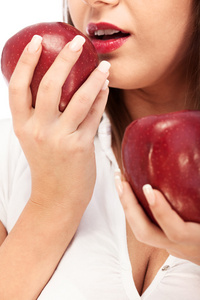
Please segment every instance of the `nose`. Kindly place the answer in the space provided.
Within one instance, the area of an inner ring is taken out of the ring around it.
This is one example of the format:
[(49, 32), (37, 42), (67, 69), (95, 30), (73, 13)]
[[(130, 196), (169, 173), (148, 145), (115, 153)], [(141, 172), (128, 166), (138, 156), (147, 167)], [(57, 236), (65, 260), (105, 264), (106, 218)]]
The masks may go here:
[(84, 1), (84, 3), (93, 7), (99, 6), (104, 4), (105, 5), (110, 5), (114, 6), (118, 4), (120, 0), (82, 0), (83, 3)]

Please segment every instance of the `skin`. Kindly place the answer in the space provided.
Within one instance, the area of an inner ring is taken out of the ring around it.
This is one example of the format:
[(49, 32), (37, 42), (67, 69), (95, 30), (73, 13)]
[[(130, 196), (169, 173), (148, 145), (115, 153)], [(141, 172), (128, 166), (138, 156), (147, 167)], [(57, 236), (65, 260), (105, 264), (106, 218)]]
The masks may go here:
[[(107, 22), (115, 25), (131, 34), (127, 42), (120, 48), (110, 53), (100, 56), (101, 59), (107, 59), (112, 65), (109, 78), (110, 86), (123, 89), (124, 99), (133, 120), (147, 115), (165, 113), (186, 108), (193, 109), (192, 104), (186, 104), (186, 95), (189, 96), (188, 83), (185, 76), (186, 70), (186, 57), (190, 42), (193, 23), (191, 19), (192, 11), (192, 1), (166, 0), (161, 1), (109, 0), (88, 0), (84, 3), (78, 0), (68, 0), (71, 18), (77, 28), (86, 34), (86, 27), (89, 22)], [(129, 250), (132, 265), (136, 264), (131, 253), (135, 251), (141, 246), (135, 242), (135, 238), (142, 243), (148, 244), (151, 248), (155, 246), (154, 250), (143, 247), (145, 255), (149, 250), (149, 258), (155, 252), (155, 248), (164, 249), (170, 254), (186, 259), (200, 265), (200, 225), (183, 221), (170, 207), (160, 192), (151, 190), (146, 196), (148, 200), (154, 197), (154, 203), (149, 204), (161, 229), (152, 224), (139, 205), (128, 183), (124, 180), (120, 181), (116, 175), (116, 184), (119, 194), (128, 222), (127, 231)], [(145, 289), (140, 282), (135, 284), (140, 292)], [(163, 251), (163, 255), (160, 260), (160, 264), (164, 262), (167, 253)], [(153, 280), (151, 275), (146, 286)], [(138, 278), (138, 274), (133, 274), (133, 277)], [(174, 222), (168, 222), (169, 218)], [(120, 149), (114, 150), (119, 153)], [(156, 267), (151, 271), (154, 273)]]
[[(30, 82), (41, 53), (41, 44), (35, 50), (31, 42), (25, 49), (11, 79), (9, 87), (9, 97), (14, 129), (30, 166), (32, 183), (31, 196), (19, 219), (11, 232), (7, 235), (4, 227), (0, 222), (0, 299), (28, 300), (36, 299), (54, 272), (75, 233), (84, 212), (91, 198), (96, 178), (94, 151), (94, 138), (105, 107), (108, 95), (108, 89), (102, 90), (105, 80), (109, 75), (108, 71), (103, 73), (96, 69), (72, 98), (66, 111), (62, 114), (57, 110), (62, 85), (71, 68), (80, 55), (82, 49), (72, 52), (67, 44), (43, 79), (38, 92), (36, 109), (32, 109), (31, 102)], [(185, 34), (187, 21), (191, 11), (191, 1), (167, 0), (158, 1), (110, 0), (87, 0), (85, 4), (79, 0), (69, 0), (70, 11), (75, 25), (85, 33), (87, 23), (93, 21), (109, 21), (128, 31), (133, 30), (134, 34), (125, 45), (105, 58), (112, 64), (110, 75), (110, 84), (124, 89), (124, 98), (133, 118), (156, 112), (161, 112), (179, 109), (183, 104), (182, 95), (187, 89), (187, 84), (182, 75), (184, 63), (180, 64), (184, 57), (187, 38)], [(141, 267), (141, 274), (133, 274), (134, 279), (138, 277), (136, 285), (140, 294), (145, 290), (152, 280), (163, 261), (169, 253), (178, 253), (179, 257), (183, 256), (200, 264), (200, 243), (199, 224), (189, 225), (177, 220), (177, 216), (168, 207), (164, 198), (156, 190), (156, 197), (152, 209), (163, 231), (158, 231), (149, 221), (140, 208), (127, 182), (118, 181), (117, 186), (130, 225), (127, 229), (129, 251), (132, 265), (136, 263), (132, 254), (135, 250), (139, 255), (141, 250), (147, 255), (148, 261), (143, 261), (145, 255), (137, 256)], [(167, 214), (174, 214), (174, 228), (164, 220)], [(145, 271), (149, 261), (149, 266), (157, 262), (155, 266)], [(77, 190), (77, 183), (74, 178), (78, 179), (80, 188)], [(188, 235), (182, 234), (186, 228)], [(137, 239), (150, 245), (146, 246)], [(164, 248), (158, 251), (155, 247)], [(120, 79), (117, 75), (120, 69)], [(145, 233), (149, 229), (149, 236)], [(132, 221), (137, 217), (137, 222)]]
[(183, 96), (187, 87), (187, 83), (185, 77), (185, 64), (184, 59), (189, 43), (190, 35), (192, 24), (190, 21), (192, 6), (192, 1), (185, 0), (183, 1), (159, 1), (109, 0), (96, 1), (92, 0), (86, 1), (86, 4), (78, 0), (69, 0), (68, 3), (71, 17), (75, 26), (85, 34), (88, 22), (106, 22), (111, 23), (131, 34), (127, 42), (117, 50), (105, 55), (101, 55), (100, 58), (108, 60), (112, 65), (110, 72), (110, 86), (124, 89), (125, 100), (132, 115), (133, 119), (150, 113), (155, 109), (161, 112), (177, 109), (177, 110), (183, 106)]
[[(82, 47), (76, 51), (71, 50), (70, 43), (66, 45), (44, 77), (38, 91), (36, 108), (32, 109), (32, 101), (30, 83), (42, 50), (41, 41), (36, 46), (33, 41), (28, 44), (21, 56), (10, 81), (9, 88), (9, 94), (10, 106), (13, 118), (13, 126), (29, 164), (31, 172), (32, 188), (31, 195), (25, 207), (16, 224), (7, 236), (4, 226), (0, 222), (0, 299), (4, 300), (8, 299), (21, 300), (36, 299), (52, 275), (75, 233), (85, 210), (92, 196), (96, 177), (96, 167), (94, 153), (94, 138), (106, 104), (108, 93), (108, 88), (102, 89), (109, 74), (108, 70), (103, 72), (97, 68), (72, 98), (67, 110), (63, 113), (59, 113), (58, 106), (62, 85), (70, 70), (81, 54)], [(77, 181), (79, 186), (77, 190)]]

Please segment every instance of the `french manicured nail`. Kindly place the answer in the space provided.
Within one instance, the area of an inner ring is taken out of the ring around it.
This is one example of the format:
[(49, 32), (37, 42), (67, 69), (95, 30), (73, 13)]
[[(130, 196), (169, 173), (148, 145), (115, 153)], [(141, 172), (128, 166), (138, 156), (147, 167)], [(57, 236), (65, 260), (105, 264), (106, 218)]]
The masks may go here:
[(106, 90), (109, 84), (109, 80), (106, 79), (101, 89), (101, 90), (105, 91), (103, 90)]
[(76, 35), (71, 42), (70, 41), (69, 47), (71, 51), (75, 52), (79, 51), (85, 42), (85, 38), (84, 37), (80, 35)]
[(107, 73), (111, 66), (111, 64), (107, 61), (102, 61), (99, 65), (97, 69), (103, 73)]
[(120, 169), (117, 169), (115, 172), (114, 178), (115, 182), (115, 184), (119, 197), (121, 197), (123, 193), (123, 187), (121, 179), (121, 173)]
[(143, 187), (143, 191), (146, 198), (149, 204), (150, 205), (154, 205), (155, 203), (155, 196), (152, 186), (148, 184), (145, 184)]
[(40, 46), (42, 41), (42, 37), (38, 35), (34, 35), (31, 40), (28, 46), (28, 51), (31, 53), (37, 52), (37, 50), (38, 50)]

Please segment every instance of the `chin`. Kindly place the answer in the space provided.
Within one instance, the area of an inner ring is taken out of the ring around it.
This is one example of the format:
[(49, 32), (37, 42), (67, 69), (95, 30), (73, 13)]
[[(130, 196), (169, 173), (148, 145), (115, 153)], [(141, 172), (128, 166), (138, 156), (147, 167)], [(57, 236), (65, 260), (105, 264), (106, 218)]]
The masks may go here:
[(127, 90), (133, 90), (137, 89), (142, 88), (141, 85), (141, 84), (137, 83), (139, 84), (134, 83), (134, 81), (130, 81), (130, 78), (129, 81), (124, 79), (118, 78), (112, 78), (112, 76), (110, 76), (109, 79), (109, 87), (114, 88), (122, 89)]
[[(142, 88), (143, 84), (145, 85), (144, 74), (141, 74), (141, 76), (139, 76), (139, 72), (134, 72), (137, 76), (133, 74), (133, 72), (130, 72), (130, 64), (126, 66), (124, 63), (119, 63), (121, 64), (115, 63), (117, 62), (111, 59), (105, 58), (104, 59), (109, 61), (111, 64), (109, 79), (109, 86), (113, 88), (126, 89), (130, 89), (128, 90)], [(149, 82), (149, 75), (147, 79)]]

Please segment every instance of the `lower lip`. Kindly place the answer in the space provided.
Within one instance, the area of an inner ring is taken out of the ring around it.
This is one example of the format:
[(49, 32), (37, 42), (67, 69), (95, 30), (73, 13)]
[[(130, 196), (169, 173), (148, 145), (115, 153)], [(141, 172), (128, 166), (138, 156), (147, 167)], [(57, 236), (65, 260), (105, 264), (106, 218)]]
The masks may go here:
[(103, 40), (95, 39), (92, 38), (91, 40), (93, 44), (96, 49), (97, 53), (102, 54), (108, 53), (116, 50), (122, 46), (127, 40), (130, 37), (128, 36), (124, 37), (123, 37), (116, 39)]

